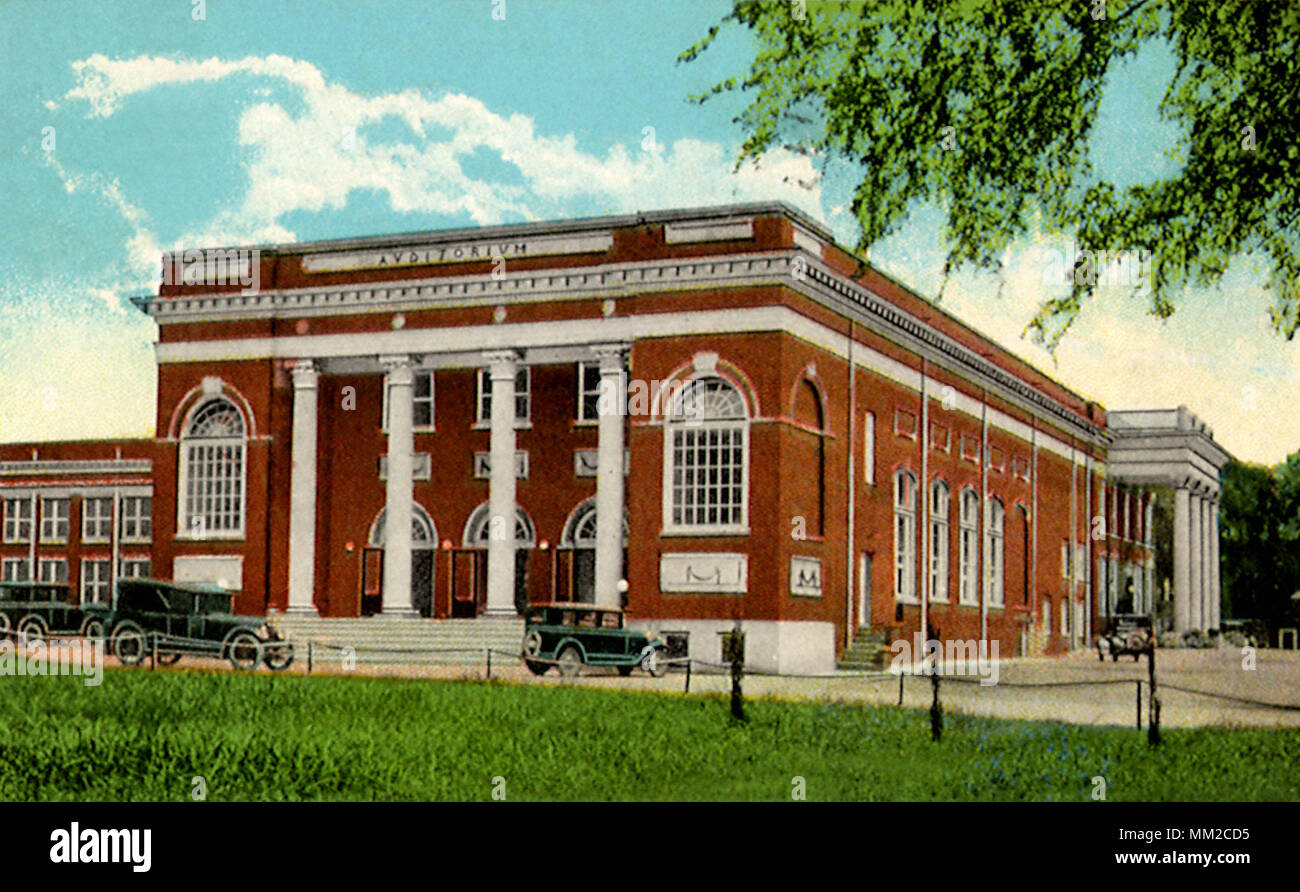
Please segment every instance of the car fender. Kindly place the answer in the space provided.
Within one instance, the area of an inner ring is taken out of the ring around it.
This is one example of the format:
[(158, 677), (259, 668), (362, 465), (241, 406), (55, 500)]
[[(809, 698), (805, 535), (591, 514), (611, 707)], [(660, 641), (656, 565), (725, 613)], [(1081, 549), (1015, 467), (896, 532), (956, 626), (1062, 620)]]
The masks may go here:
[(567, 636), (559, 641), (554, 648), (553, 651), (557, 658), (562, 653), (565, 648), (571, 645), (578, 649), (584, 663), (587, 663), (587, 654), (585, 648), (579, 640), (571, 636)]

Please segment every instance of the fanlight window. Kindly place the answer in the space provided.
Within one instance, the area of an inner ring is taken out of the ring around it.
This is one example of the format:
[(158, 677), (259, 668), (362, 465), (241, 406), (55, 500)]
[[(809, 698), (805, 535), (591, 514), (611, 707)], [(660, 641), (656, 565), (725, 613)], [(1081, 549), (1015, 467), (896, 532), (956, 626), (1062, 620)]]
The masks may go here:
[[(577, 548), (595, 548), (597, 539), (597, 513), (595, 499), (589, 499), (574, 510), (565, 528), (561, 542), (562, 546)], [(628, 530), (626, 513), (623, 515), (623, 541), (626, 546)]]
[[(414, 548), (433, 548), (437, 546), (436, 531), (431, 520), (423, 508), (414, 504), (411, 522), (411, 543)], [(371, 547), (381, 548), (385, 547), (386, 535), (386, 509), (380, 511), (369, 532), (368, 540)]]
[[(466, 525), (464, 543), (466, 547), (488, 547), (491, 535), (490, 506), (485, 503), (475, 509)], [(523, 510), (516, 505), (515, 518), (515, 542), (517, 546), (531, 546), (535, 541), (535, 531), (531, 520)]]
[(665, 526), (676, 529), (711, 530), (742, 530), (747, 523), (748, 418), (744, 399), (735, 387), (721, 378), (710, 377), (692, 380), (674, 395), (668, 407), (665, 443)]
[(224, 398), (216, 398), (205, 403), (196, 410), (182, 434), (180, 457), (181, 490), (179, 527), (183, 534), (193, 538), (212, 536), (227, 538), (243, 536), (244, 528), (245, 502), (245, 423), (235, 404)]

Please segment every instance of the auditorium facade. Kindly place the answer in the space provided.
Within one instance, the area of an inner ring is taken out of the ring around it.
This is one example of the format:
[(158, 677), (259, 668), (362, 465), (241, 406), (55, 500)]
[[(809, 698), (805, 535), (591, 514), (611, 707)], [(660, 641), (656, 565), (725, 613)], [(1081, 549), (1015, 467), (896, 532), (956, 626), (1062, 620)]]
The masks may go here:
[[(944, 638), (998, 640), (1001, 655), (1054, 653), (1085, 645), (1114, 612), (1152, 612), (1167, 600), (1179, 631), (1217, 628), (1217, 473), (1227, 456), (1186, 409), (1133, 413), (1117, 428), (1103, 407), (1049, 377), (840, 247), (819, 223), (783, 204), (767, 203), (344, 240), (189, 252), (165, 257), (159, 291), (133, 301), (158, 324), (156, 430), (153, 439), (0, 445), (4, 577), (68, 580), (86, 600), (104, 600), (122, 574), (208, 581), (236, 590), (236, 610), (431, 621), (449, 617), (514, 616), (526, 602), (573, 600), (628, 607), (630, 623), (649, 626), (698, 659), (719, 660), (722, 634), (743, 620), (749, 663), (783, 671), (828, 671), (859, 635), (906, 637), (928, 625)], [(1156, 513), (1163, 492), (1173, 493), (1173, 569), (1157, 578)], [(1128, 477), (1109, 465), (1114, 449), (1127, 449)]]

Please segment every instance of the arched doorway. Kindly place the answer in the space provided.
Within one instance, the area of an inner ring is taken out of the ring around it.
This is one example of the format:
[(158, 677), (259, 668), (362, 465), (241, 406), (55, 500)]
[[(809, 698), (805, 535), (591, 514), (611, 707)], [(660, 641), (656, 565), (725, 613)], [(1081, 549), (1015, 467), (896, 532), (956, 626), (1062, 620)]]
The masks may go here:
[[(436, 527), (428, 513), (418, 503), (412, 505), (411, 552), (411, 606), (422, 618), (433, 616), (433, 604), (436, 550), (438, 541)], [(382, 611), (382, 575), (386, 512), (382, 509), (372, 522), (363, 556), (361, 616), (375, 615)]]
[[(472, 512), (466, 524), (462, 538), (463, 546), (462, 553), (468, 552), (471, 556), (468, 577), (453, 555), (451, 611), (452, 617), (474, 617), (486, 606), (487, 590), (487, 567), (488, 545), (491, 532), (489, 503), (483, 502)], [(535, 527), (530, 517), (516, 504), (515, 515), (515, 606), (520, 613), (526, 608), (528, 601), (528, 563), (530, 553), (536, 543)]]
[[(593, 497), (577, 505), (566, 522), (559, 547), (556, 553), (557, 579), (565, 580), (563, 589), (557, 591), (557, 600), (566, 600), (586, 603), (595, 603), (596, 503)], [(626, 550), (628, 534), (627, 515), (623, 515), (623, 569), (619, 578), (626, 578)], [(568, 566), (557, 566), (562, 562)]]

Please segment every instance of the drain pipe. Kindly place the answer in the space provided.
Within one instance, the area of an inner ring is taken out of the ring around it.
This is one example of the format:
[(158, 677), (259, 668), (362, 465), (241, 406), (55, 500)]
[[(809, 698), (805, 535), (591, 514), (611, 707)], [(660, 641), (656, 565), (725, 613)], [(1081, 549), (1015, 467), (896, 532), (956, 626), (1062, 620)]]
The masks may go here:
[[(856, 436), (856, 372), (854, 356), (854, 321), (849, 319), (848, 358), (848, 399), (847, 422), (847, 472), (848, 476), (846, 522), (846, 613), (845, 648), (851, 647), (856, 629), (853, 620), (856, 595), (854, 582), (855, 572), (855, 498), (856, 494), (855, 457), (857, 445)], [(864, 618), (859, 615), (857, 627), (864, 625)], [(867, 605), (869, 622), (870, 605)]]

